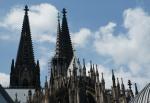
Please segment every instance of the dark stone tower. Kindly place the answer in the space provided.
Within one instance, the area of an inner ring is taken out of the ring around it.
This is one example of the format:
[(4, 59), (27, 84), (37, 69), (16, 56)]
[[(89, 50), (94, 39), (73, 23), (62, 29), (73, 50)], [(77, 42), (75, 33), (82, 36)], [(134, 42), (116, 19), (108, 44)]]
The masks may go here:
[(25, 13), (23, 23), (21, 35), (20, 42), (17, 55), (16, 61), (15, 64), (13, 59), (12, 61), (10, 77), (10, 88), (39, 88), (40, 86), (40, 71), (39, 62), (38, 60), (36, 64), (34, 58), (33, 46), (32, 45), (32, 40), (31, 35), (29, 21), (28, 14), (28, 10), (29, 12), (28, 6), (25, 6)]
[(62, 22), (62, 26), (60, 26), (59, 13), (58, 16), (58, 23), (57, 34), (56, 47), (56, 51), (55, 55), (52, 59), (52, 72), (55, 77), (58, 76), (67, 76), (67, 70), (71, 61), (73, 57), (73, 51), (70, 35), (69, 31), (68, 26), (66, 15), (66, 9), (64, 8), (62, 12), (63, 14)]

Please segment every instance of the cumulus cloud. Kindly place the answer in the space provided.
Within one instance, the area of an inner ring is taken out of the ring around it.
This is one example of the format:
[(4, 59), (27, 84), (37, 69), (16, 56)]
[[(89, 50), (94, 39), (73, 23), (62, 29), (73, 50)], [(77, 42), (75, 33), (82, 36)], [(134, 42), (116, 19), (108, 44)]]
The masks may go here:
[(89, 38), (91, 35), (92, 34), (90, 30), (86, 28), (81, 28), (79, 32), (73, 33), (72, 34), (73, 44), (74, 42), (75, 46), (80, 47), (84, 47), (86, 43), (87, 43)]
[(10, 78), (9, 80), (9, 75), (4, 73), (0, 73), (0, 84), (4, 87), (8, 87), (9, 86), (9, 82)]
[(46, 70), (50, 69), (48, 68), (49, 64), (47, 63), (49, 63), (51, 59), (54, 54), (54, 52), (48, 50), (50, 49), (44, 46), (39, 46), (38, 49), (40, 52), (40, 62), (39, 60), (40, 64), (40, 66), (42, 73), (45, 69)]
[[(33, 35), (33, 39), (36, 41), (45, 42), (55, 42), (54, 37), (55, 39), (54, 33), (56, 33), (57, 17), (57, 15), (58, 11), (56, 7), (50, 4), (46, 3), (44, 3), (37, 5), (33, 5), (30, 7), (29, 8), (30, 10), (28, 15), (29, 15), (30, 26), (32, 35)], [(17, 33), (11, 34), (8, 36), (12, 37), (16, 37), (16, 34), (18, 34), (18, 31), (21, 31), (23, 19), (24, 14), (23, 9), (22, 7), (18, 6), (16, 6), (11, 9), (9, 13), (6, 14), (0, 22), (0, 27), (3, 27), (9, 30), (10, 31), (16, 31)]]
[[(115, 27), (117, 27), (117, 24), (112, 22), (108, 23), (106, 26), (100, 27), (100, 28), (95, 34), (95, 39), (94, 46), (98, 54), (105, 56), (108, 56), (113, 59), (113, 60), (118, 66), (118, 71), (117, 69), (118, 74), (120, 74), (125, 77), (132, 78), (133, 80), (137, 80), (138, 83), (146, 83), (146, 81), (148, 82), (150, 77), (149, 75), (150, 71), (149, 66), (150, 68), (150, 54), (149, 56), (150, 48), (150, 22), (150, 15), (145, 11), (141, 8), (135, 8), (133, 9), (128, 9), (124, 11), (123, 16), (124, 20), (123, 25), (123, 30), (124, 28), (126, 32), (121, 32), (117, 34), (116, 35), (115, 29), (116, 31)], [(124, 64), (127, 68), (121, 69), (120, 66), (121, 68)], [(128, 68), (128, 72), (124, 71)]]
[(5, 40), (3, 41), (7, 40), (10, 40), (10, 36), (6, 35), (1, 35), (0, 38), (0, 40)]

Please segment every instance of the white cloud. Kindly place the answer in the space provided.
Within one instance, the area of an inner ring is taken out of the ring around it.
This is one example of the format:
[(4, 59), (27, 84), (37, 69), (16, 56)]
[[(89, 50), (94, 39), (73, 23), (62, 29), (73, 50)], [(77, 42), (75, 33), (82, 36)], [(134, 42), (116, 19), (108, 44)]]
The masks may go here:
[[(31, 32), (34, 40), (42, 42), (55, 42), (54, 37), (55, 39), (54, 33), (56, 33), (57, 17), (57, 15), (58, 11), (56, 7), (50, 4), (46, 3), (44, 3), (37, 5), (33, 5), (30, 7), (28, 8), (30, 9), (29, 13), (29, 17)], [(13, 34), (12, 33), (8, 36), (12, 37), (16, 37), (16, 33), (17, 34), (21, 35), (20, 34), (22, 26), (24, 13), (23, 8), (19, 6), (16, 6), (11, 9), (9, 13), (4, 16), (2, 21), (0, 21), (0, 27), (3, 27), (11, 31), (13, 31), (18, 32)]]
[(9, 86), (9, 82), (10, 78), (9, 80), (9, 75), (4, 73), (0, 73), (0, 84), (4, 87), (8, 87)]
[(89, 29), (85, 28), (81, 28), (79, 32), (73, 33), (72, 32), (73, 36), (72, 34), (73, 44), (74, 42), (75, 46), (80, 47), (84, 47), (86, 43), (87, 43), (89, 38), (91, 35), (91, 31)]
[(49, 51), (49, 48), (44, 46), (38, 46), (38, 50), (40, 51), (40, 55), (39, 58), (40, 62), (39, 60), (40, 64), (41, 72), (45, 71), (43, 70), (47, 70), (50, 68), (48, 68), (50, 60), (54, 54), (52, 51)]
[[(126, 68), (121, 67), (119, 68), (114, 69), (115, 79), (116, 77), (116, 84), (117, 82), (117, 78), (118, 78), (121, 85), (122, 81), (121, 83), (121, 78), (123, 79), (123, 83), (124, 83), (126, 89), (130, 88), (129, 87), (128, 84), (128, 80), (132, 80), (131, 81), (133, 85), (132, 86), (132, 90), (135, 91), (134, 83), (137, 83), (138, 84), (138, 88), (139, 90), (144, 89), (142, 88), (146, 85), (145, 84), (149, 82), (149, 78), (145, 78), (144, 76), (133, 76), (130, 71), (126, 71)], [(113, 84), (112, 83), (112, 69), (109, 67), (107, 67), (101, 64), (99, 64), (97, 65), (98, 69), (100, 82), (101, 80), (102, 74), (100, 73), (103, 73), (105, 82), (105, 85), (107, 89), (110, 89)], [(88, 71), (90, 71), (90, 63), (87, 63), (86, 66), (87, 71), (87, 75), (88, 75)]]
[[(100, 28), (95, 34), (95, 39), (94, 46), (98, 54), (111, 57), (117, 66), (118, 71), (117, 69), (118, 74), (126, 78), (128, 78), (134, 80), (140, 84), (142, 83), (144, 84), (148, 82), (150, 77), (149, 72), (150, 74), (150, 68), (149, 70), (150, 64), (150, 54), (149, 56), (150, 50), (150, 15), (141, 8), (135, 8), (133, 9), (129, 9), (125, 10), (123, 15), (124, 19), (124, 28), (122, 28), (126, 30), (125, 34), (124, 32), (122, 32), (117, 34), (115, 31), (116, 30), (115, 27), (117, 27), (117, 24), (112, 22), (108, 23), (106, 26), (100, 27)], [(125, 65), (128, 67), (123, 70), (121, 66), (122, 66)], [(124, 71), (128, 68), (128, 72)]]
[(10, 36), (6, 35), (1, 35), (0, 38), (0, 40), (10, 40)]

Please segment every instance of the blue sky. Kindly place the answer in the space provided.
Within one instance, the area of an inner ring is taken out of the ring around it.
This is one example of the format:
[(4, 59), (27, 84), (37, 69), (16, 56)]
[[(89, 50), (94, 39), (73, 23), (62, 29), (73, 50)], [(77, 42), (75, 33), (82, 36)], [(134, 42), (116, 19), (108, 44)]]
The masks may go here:
[(48, 68), (47, 63), (49, 58), (50, 60), (55, 49), (56, 26), (57, 22), (56, 16), (58, 11), (60, 11), (65, 7), (68, 12), (68, 21), (70, 32), (75, 50), (76, 50), (76, 54), (80, 59), (85, 58), (87, 63), (87, 67), (89, 67), (89, 62), (91, 59), (94, 63), (99, 65), (99, 71), (104, 73), (107, 82), (106, 85), (110, 86), (111, 78), (111, 69), (115, 69), (116, 74), (119, 78), (123, 77), (126, 84), (127, 80), (130, 79), (134, 82), (138, 83), (143, 82), (143, 84), (138, 86), (143, 87), (150, 80), (148, 75), (150, 72), (149, 68), (150, 66), (150, 58), (149, 54), (150, 50), (150, 43), (148, 42), (150, 37), (150, 1), (146, 0), (93, 0), (84, 0), (80, 1), (74, 0), (34, 0), (30, 1), (24, 0), (0, 0), (0, 58), (0, 74), (3, 79), (1, 83), (4, 85), (8, 85), (8, 81), (10, 70), (11, 59), (16, 57), (19, 41), (24, 12), (23, 9), (24, 5), (28, 4), (30, 10), (29, 15), (30, 22), (31, 26), (31, 32), (33, 36), (33, 41), (35, 56), (36, 60), (39, 59), (41, 63), (41, 77), (42, 85), (46, 74), (48, 76)]

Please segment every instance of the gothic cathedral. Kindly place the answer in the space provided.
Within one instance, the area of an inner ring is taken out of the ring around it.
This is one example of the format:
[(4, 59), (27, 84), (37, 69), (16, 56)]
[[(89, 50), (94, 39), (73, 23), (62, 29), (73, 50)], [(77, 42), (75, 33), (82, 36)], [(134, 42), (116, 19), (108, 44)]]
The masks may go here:
[(105, 80), (102, 72), (101, 76), (101, 80), (98, 70), (98, 66), (91, 63), (90, 64), (90, 70), (86, 73), (87, 69), (85, 64), (85, 60), (83, 58), (83, 65), (74, 53), (70, 35), (68, 26), (66, 12), (67, 14), (65, 7), (62, 12), (63, 18), (62, 16), (62, 21), (60, 24), (60, 18), (58, 15), (58, 19), (57, 36), (55, 54), (52, 58), (50, 64), (51, 62), (50, 71), (50, 77), (48, 81), (46, 77), (45, 88), (41, 88), (40, 83), (40, 71), (39, 62), (38, 60), (35, 64), (33, 48), (32, 44), (30, 28), (29, 24), (28, 11), (29, 10), (27, 6), (25, 6), (25, 12), (22, 29), (20, 42), (17, 55), (16, 61), (15, 63), (12, 59), (10, 78), (10, 88), (24, 88), (28, 89), (31, 88), (35, 89), (34, 93), (33, 94), (31, 90), (29, 90), (27, 99), (27, 103), (129, 103), (129, 102), (134, 96), (138, 95), (138, 91), (135, 83), (135, 94), (133, 93), (131, 85), (132, 85), (131, 81), (129, 79), (128, 83), (129, 87), (130, 88), (126, 89), (123, 82), (122, 78), (120, 83), (118, 78), (116, 79), (113, 69), (112, 72), (112, 85), (109, 89), (105, 87)]

